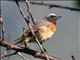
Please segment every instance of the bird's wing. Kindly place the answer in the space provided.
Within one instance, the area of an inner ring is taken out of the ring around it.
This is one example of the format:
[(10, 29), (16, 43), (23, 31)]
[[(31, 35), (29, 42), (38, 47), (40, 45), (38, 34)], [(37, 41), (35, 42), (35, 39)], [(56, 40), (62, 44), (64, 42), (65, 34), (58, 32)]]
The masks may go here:
[[(30, 29), (27, 29), (22, 35), (21, 37), (15, 40), (15, 44), (20, 44), (24, 42), (26, 36), (26, 39), (29, 38), (33, 37), (33, 35)], [(36, 34), (38, 30), (33, 28), (32, 29), (35, 34)]]
[[(31, 30), (29, 29), (27, 29), (24, 33), (25, 36), (32, 37), (33, 35)], [(35, 34), (36, 33), (38, 32), (38, 28), (32, 27), (34, 28), (31, 28)]]

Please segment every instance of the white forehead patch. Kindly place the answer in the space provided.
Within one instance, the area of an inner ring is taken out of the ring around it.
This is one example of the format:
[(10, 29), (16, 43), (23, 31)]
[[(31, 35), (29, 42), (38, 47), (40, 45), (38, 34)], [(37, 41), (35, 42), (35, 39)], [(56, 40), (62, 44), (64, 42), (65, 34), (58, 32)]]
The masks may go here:
[(52, 13), (51, 13), (47, 16), (58, 16), (56, 14)]

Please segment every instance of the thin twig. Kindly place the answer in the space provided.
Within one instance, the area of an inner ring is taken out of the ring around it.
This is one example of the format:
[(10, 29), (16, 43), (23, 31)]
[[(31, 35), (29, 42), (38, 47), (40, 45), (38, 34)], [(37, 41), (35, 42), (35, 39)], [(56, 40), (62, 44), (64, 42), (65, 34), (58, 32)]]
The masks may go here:
[(1, 14), (0, 16), (0, 40), (4, 40), (4, 32), (3, 21)]
[(49, 8), (53, 8), (54, 7), (58, 8), (67, 9), (73, 11), (80, 11), (80, 9), (78, 8), (69, 7), (60, 5), (53, 4), (47, 3), (42, 2), (44, 3), (40, 2), (29, 2), (32, 4), (41, 5), (45, 6), (49, 6)]
[(29, 1), (30, 0), (25, 0), (26, 5), (27, 7), (27, 11), (29, 14), (31, 18), (33, 25), (35, 24), (34, 18), (31, 12)]
[[(33, 35), (35, 39), (36, 43), (37, 43), (41, 50), (44, 54), (45, 55), (47, 60), (49, 60), (48, 56), (44, 50), (42, 46), (36, 36), (32, 29), (32, 27), (29, 22), (29, 20), (28, 20), (23, 12), (23, 11), (19, 5), (18, 0), (15, 0), (16, 3), (19, 9), (21, 14), (26, 22)], [(28, 6), (28, 8), (29, 8), (29, 7)]]
[[(58, 8), (67, 9), (73, 11), (80, 11), (80, 8), (77, 8), (65, 6), (53, 4), (48, 3), (36, 2), (29, 2), (32, 4), (41, 5), (45, 6), (49, 6), (49, 8), (53, 8), (54, 7)], [(10, 1), (15, 1), (13, 0), (7, 0)], [(36, 0), (31, 0), (34, 1), (38, 1)], [(22, 1), (24, 0), (20, 0), (18, 1)], [(49, 0), (45, 0), (47, 1)], [(41, 1), (42, 1), (43, 0), (41, 0)]]
[(2, 54), (1, 53), (0, 58), (8, 57), (16, 54), (16, 52), (8, 54)]
[(4, 32), (3, 21), (1, 14), (0, 12), (0, 20), (1, 32), (1, 38), (2, 42), (4, 39)]
[(72, 60), (76, 60), (74, 56), (75, 55), (71, 55)]
[[(1, 8), (0, 11), (0, 41), (2, 41), (2, 25), (3, 23), (1, 13)], [(0, 47), (0, 57), (1, 55), (1, 45)]]

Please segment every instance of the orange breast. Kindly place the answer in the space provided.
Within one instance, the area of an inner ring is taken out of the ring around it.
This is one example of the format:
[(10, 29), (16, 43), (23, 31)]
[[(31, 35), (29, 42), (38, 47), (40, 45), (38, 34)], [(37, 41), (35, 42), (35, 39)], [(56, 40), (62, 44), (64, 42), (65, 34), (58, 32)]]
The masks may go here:
[(49, 25), (50, 30), (53, 32), (54, 32), (56, 27), (54, 26), (56, 25), (51, 22)]

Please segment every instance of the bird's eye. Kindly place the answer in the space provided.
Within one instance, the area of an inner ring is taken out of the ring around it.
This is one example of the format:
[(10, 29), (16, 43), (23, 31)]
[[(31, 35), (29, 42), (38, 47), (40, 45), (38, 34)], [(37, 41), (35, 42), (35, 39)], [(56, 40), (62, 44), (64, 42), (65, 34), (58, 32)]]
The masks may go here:
[(56, 19), (53, 20), (56, 21)]
[(51, 15), (50, 17), (55, 17)]

